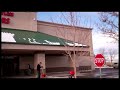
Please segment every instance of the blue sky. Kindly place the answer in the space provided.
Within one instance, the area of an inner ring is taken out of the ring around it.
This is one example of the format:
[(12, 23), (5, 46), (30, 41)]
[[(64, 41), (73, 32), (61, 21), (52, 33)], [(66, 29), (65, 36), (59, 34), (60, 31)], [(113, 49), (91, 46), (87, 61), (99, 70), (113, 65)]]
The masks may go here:
[[(61, 23), (59, 19), (59, 18), (61, 14), (61, 12), (38, 12), (37, 14), (37, 18), (38, 20), (51, 22), (51, 18), (56, 18), (54, 19), (56, 23), (57, 22)], [(88, 21), (90, 22), (90, 19), (92, 24), (95, 22), (96, 22), (96, 19), (98, 21), (97, 15), (98, 16), (97, 12), (80, 12), (81, 19), (83, 22), (84, 24), (84, 21)], [(85, 20), (84, 19), (85, 17)]]
[[(108, 48), (112, 48), (110, 47), (117, 49), (118, 51), (118, 44), (114, 43), (110, 43), (114, 40), (113, 39), (106, 37), (98, 31), (96, 25), (95, 24), (98, 20), (98, 12), (80, 12), (80, 15), (82, 19), (81, 18), (82, 23), (85, 23), (83, 26), (87, 24), (83, 21), (87, 20), (88, 24), (89, 24), (88, 27), (90, 26), (90, 22), (93, 29), (92, 37), (93, 43), (93, 47), (95, 55), (96, 54), (98, 53), (99, 48), (103, 48), (101, 47), (106, 48), (107, 47)], [(49, 18), (54, 18), (55, 22), (59, 22), (60, 23), (59, 17), (61, 14), (61, 12), (37, 12), (37, 20), (51, 22), (51, 19)]]

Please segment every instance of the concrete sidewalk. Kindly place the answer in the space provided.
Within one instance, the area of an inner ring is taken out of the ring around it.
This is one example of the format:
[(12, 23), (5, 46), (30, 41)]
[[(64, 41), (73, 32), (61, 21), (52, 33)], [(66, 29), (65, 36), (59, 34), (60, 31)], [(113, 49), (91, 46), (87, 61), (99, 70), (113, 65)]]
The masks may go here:
[[(68, 71), (66, 72), (55, 72), (47, 73), (46, 79), (47, 78), (69, 78), (69, 72)], [(28, 76), (19, 76), (5, 77), (6, 78), (37, 78), (37, 75), (32, 75)], [(89, 72), (83, 73), (77, 72), (77, 77), (81, 77), (86, 75), (90, 73)]]
[[(45, 78), (69, 78), (69, 74), (70, 76), (69, 72), (54, 72), (50, 73), (47, 73), (47, 77)], [(89, 74), (91, 73), (89, 72), (83, 72), (85, 73), (81, 72), (77, 72), (77, 77), (83, 77)]]

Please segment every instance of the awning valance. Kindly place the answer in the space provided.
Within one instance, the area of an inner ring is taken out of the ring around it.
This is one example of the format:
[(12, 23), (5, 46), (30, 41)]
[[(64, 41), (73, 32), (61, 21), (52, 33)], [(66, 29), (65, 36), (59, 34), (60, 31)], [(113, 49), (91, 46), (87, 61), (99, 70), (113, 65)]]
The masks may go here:
[(0, 41), (5, 42), (17, 43), (21, 44), (19, 43), (24, 44), (22, 43), (27, 44), (33, 44), (48, 45), (60, 45), (58, 46), (63, 45), (61, 46), (65, 45), (72, 46), (75, 44), (75, 46), (86, 46), (88, 45), (83, 45), (78, 43), (74, 43), (71, 41), (60, 38), (53, 36), (43, 33), (39, 32), (28, 31), (26, 30), (12, 29), (6, 28), (2, 28), (1, 37), (2, 40)]

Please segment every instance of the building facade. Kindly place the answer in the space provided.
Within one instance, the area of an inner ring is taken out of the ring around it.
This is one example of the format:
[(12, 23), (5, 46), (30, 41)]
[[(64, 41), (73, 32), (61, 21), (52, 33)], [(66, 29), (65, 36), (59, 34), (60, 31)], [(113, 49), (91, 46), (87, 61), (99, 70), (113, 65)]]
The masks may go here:
[[(78, 71), (80, 66), (81, 68), (82, 66), (86, 67), (90, 66), (91, 70), (94, 70), (94, 65), (93, 61), (94, 53), (93, 55), (92, 35), (92, 28), (75, 27), (76, 29), (68, 25), (64, 25), (55, 23), (46, 22), (42, 21), (38, 21), (36, 17), (36, 12), (3, 12), (1, 16), (1, 21), (2, 19), (1, 26), (1, 37), (2, 55), (1, 72), (3, 76), (6, 75), (14, 75), (16, 69), (21, 75), (28, 68), (28, 64), (30, 64), (30, 65), (33, 70), (34, 74), (36, 74), (36, 70), (38, 62), (42, 62), (42, 65), (44, 69), (44, 72), (48, 73), (49, 72), (55, 72), (68, 71), (74, 68), (72, 66), (71, 64), (72, 62), (70, 58), (66, 53), (66, 52), (70, 52), (71, 53), (71, 57), (73, 57), (72, 53), (73, 53), (74, 50), (79, 53), (76, 53), (76, 67)], [(73, 49), (74, 44), (75, 45), (75, 49)], [(75, 39), (73, 40), (74, 35), (75, 35)], [(76, 33), (76, 34), (73, 33), (77, 32)]]

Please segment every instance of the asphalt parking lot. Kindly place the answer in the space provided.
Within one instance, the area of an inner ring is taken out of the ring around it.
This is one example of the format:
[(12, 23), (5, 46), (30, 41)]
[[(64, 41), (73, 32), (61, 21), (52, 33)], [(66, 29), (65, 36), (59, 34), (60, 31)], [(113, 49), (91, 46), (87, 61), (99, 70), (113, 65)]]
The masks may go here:
[[(101, 78), (119, 78), (119, 69), (109, 68), (102, 68), (101, 71)], [(100, 72), (99, 68), (96, 68), (94, 71), (87, 73), (82, 76), (78, 76), (78, 78), (100, 78)]]

